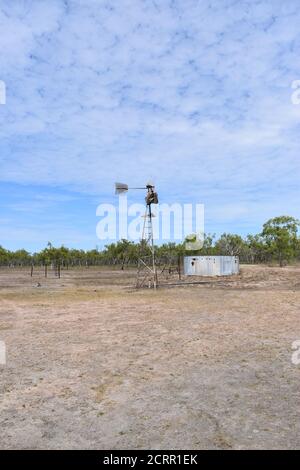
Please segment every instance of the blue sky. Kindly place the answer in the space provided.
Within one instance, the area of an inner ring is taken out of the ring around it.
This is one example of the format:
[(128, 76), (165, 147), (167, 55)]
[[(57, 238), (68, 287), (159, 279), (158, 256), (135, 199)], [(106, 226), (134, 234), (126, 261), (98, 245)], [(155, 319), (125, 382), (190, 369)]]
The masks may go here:
[(300, 107), (291, 103), (292, 81), (300, 79), (300, 0), (236, 1), (232, 0), (0, 0), (0, 79), (6, 83), (6, 105), (0, 105), (0, 244), (10, 249), (24, 247), (31, 251), (44, 247), (48, 241), (73, 247), (92, 248), (102, 243), (96, 238), (97, 204), (117, 202), (113, 192), (114, 181), (123, 181), (135, 186), (154, 179), (162, 202), (196, 202), (205, 204), (206, 232), (235, 232), (243, 234), (258, 232), (263, 222), (273, 216), (284, 214), (300, 217), (299, 200), (300, 158)]

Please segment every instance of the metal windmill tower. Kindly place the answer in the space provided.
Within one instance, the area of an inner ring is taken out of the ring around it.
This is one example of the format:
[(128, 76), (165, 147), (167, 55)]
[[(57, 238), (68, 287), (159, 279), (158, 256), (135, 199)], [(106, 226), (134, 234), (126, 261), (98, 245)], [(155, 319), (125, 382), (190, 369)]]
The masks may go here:
[(127, 192), (130, 189), (144, 189), (147, 191), (145, 199), (145, 210), (142, 235), (140, 242), (139, 251), (138, 266), (136, 282), (136, 288), (142, 288), (147, 287), (156, 289), (157, 285), (157, 274), (154, 243), (153, 232), (153, 223), (152, 221), (154, 216), (151, 209), (152, 204), (158, 204), (158, 196), (152, 183), (147, 183), (145, 187), (133, 188), (129, 188), (128, 185), (120, 183), (115, 183), (116, 194)]

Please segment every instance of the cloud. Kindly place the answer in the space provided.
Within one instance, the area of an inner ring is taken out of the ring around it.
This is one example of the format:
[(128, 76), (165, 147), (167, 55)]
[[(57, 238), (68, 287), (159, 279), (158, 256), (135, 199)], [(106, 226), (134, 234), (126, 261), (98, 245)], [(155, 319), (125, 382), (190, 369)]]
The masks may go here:
[[(265, 202), (265, 195), (270, 194), (275, 207), (280, 201), (284, 212), (289, 213), (294, 199), (293, 189), (298, 183), (300, 174), (299, 141), (300, 107), (291, 105), (292, 81), (300, 78), (299, 61), (300, 38), (299, 33), (300, 7), (298, 0), (283, 2), (278, 0), (246, 1), (176, 0), (161, 2), (152, 0), (86, 1), (59, 0), (34, 2), (18, 0), (14, 2), (2, 1), (0, 7), (1, 48), (0, 71), (7, 88), (7, 104), (0, 107), (0, 181), (34, 186), (38, 183), (49, 187), (75, 191), (83, 195), (100, 195), (109, 201), (114, 180), (122, 180), (137, 184), (152, 178), (161, 190), (163, 199), (188, 198), (211, 206), (211, 211), (223, 204), (230, 209), (239, 198), (240, 207), (249, 207), (259, 191), (261, 201), (255, 208), (267, 215), (272, 212)], [(246, 212), (237, 210), (237, 220), (244, 221)]]

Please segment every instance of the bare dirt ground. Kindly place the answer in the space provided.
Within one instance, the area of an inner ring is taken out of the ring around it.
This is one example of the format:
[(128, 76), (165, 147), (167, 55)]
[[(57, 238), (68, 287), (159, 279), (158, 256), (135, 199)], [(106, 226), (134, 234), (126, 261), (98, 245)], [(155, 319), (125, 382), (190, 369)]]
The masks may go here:
[(300, 267), (273, 268), (258, 266), (242, 266), (241, 275), (230, 278), (206, 279), (204, 284), (140, 291), (132, 289), (134, 271), (82, 269), (63, 271), (61, 279), (55, 279), (52, 272), (47, 280), (38, 272), (31, 278), (28, 270), (0, 269), (0, 340), (5, 341), (7, 350), (7, 364), (0, 366), (0, 449), (25, 449), (95, 448), (102, 449), (225, 449), (300, 448), (300, 367), (291, 363), (292, 342), (300, 338)]

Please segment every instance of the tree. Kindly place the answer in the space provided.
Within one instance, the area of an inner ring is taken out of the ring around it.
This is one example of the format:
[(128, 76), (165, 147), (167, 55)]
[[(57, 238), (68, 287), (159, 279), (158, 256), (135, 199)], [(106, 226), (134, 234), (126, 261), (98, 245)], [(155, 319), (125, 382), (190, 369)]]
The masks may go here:
[(288, 261), (296, 256), (298, 243), (297, 234), (298, 228), (300, 224), (300, 221), (290, 216), (279, 216), (281, 217), (276, 217), (269, 220), (263, 225), (262, 237), (264, 238), (268, 251), (277, 258), (280, 266), (283, 267), (284, 261)]
[(11, 258), (11, 254), (8, 250), (4, 249), (0, 244), (0, 264), (3, 266), (5, 266), (9, 264)]
[[(155, 249), (157, 262), (161, 265), (175, 265), (178, 261), (178, 257), (185, 255), (206, 255), (210, 256), (217, 255), (231, 255), (240, 257), (241, 262), (254, 263), (266, 262), (276, 258), (281, 266), (291, 259), (300, 259), (300, 239), (297, 235), (300, 221), (290, 216), (281, 216), (269, 220), (264, 224), (262, 233), (255, 235), (248, 235), (244, 240), (240, 235), (225, 233), (215, 242), (215, 235), (205, 234), (202, 248), (196, 245), (196, 249), (187, 250), (187, 242), (197, 242), (195, 233), (187, 237), (183, 242), (178, 244), (171, 242), (156, 246)], [(30, 254), (25, 250), (10, 251), (0, 246), (0, 266), (7, 266), (11, 267), (36, 265), (71, 266), (121, 265), (122, 269), (127, 266), (132, 265), (136, 266), (140, 255), (151, 255), (151, 249), (144, 239), (137, 243), (123, 239), (108, 245), (101, 251), (97, 248), (87, 251), (76, 249), (69, 249), (63, 246), (55, 248), (49, 241), (46, 248), (37, 253)]]
[(215, 255), (214, 240), (216, 236), (215, 234), (204, 234), (203, 245), (202, 249), (201, 250), (201, 254), (206, 255)]
[(237, 256), (241, 254), (245, 247), (245, 243), (241, 236), (224, 233), (216, 243), (215, 246), (215, 251), (217, 255)]
[(11, 254), (11, 256), (13, 260), (13, 264), (17, 265), (18, 266), (25, 266), (30, 264), (31, 262), (31, 258), (30, 253), (23, 249), (20, 249)]
[(262, 262), (266, 261), (267, 257), (267, 250), (265, 245), (264, 240), (260, 234), (256, 234), (258, 235), (248, 235), (246, 239), (246, 243), (247, 249), (245, 254), (246, 256), (245, 257), (247, 261), (253, 263)]

